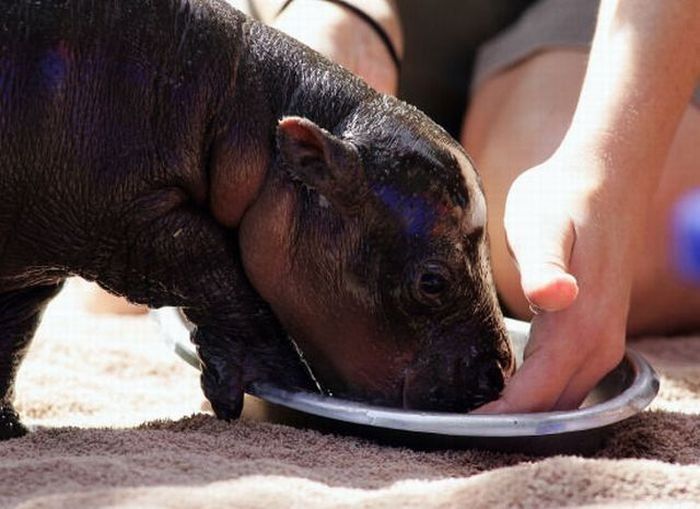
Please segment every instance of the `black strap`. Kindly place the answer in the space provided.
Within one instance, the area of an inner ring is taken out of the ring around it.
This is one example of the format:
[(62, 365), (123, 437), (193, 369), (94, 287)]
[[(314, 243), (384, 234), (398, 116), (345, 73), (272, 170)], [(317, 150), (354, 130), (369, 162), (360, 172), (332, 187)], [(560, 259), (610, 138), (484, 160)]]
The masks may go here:
[[(354, 5), (344, 0), (325, 0), (343, 7), (349, 10), (366, 22), (376, 33), (380, 38), (388, 51), (393, 62), (398, 72), (400, 73), (401, 67), (401, 61), (397, 51), (393, 43), (385, 30), (379, 23), (366, 13)], [(277, 13), (275, 17), (278, 17), (294, 0), (286, 0)]]

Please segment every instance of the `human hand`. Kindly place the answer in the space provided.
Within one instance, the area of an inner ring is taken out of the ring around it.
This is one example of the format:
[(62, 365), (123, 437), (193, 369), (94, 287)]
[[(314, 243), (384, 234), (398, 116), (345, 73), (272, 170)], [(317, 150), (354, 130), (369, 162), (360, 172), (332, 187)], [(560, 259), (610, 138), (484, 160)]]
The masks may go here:
[(645, 196), (630, 192), (626, 181), (610, 177), (610, 160), (587, 149), (574, 150), (560, 149), (546, 162), (525, 172), (515, 181), (508, 194), (504, 220), (510, 249), (521, 273), (521, 285), (536, 314), (533, 319), (530, 339), (525, 352), (525, 361), (510, 381), (500, 399), (479, 409), (479, 413), (511, 413), (571, 409), (577, 407), (603, 376), (617, 365), (624, 353), (625, 333), (635, 256), (644, 226)]
[[(364, 79), (370, 86), (383, 93), (395, 94), (398, 86), (398, 70), (381, 38), (367, 22), (343, 6), (330, 2), (296, 0), (289, 5), (270, 25), (284, 32), (310, 47)], [(376, 0), (362, 5), (362, 9), (383, 27), (400, 55), (402, 42), (397, 16), (387, 0)]]
[(649, 203), (654, 199), (675, 134), (700, 74), (700, 54), (696, 51), (673, 53), (683, 42), (700, 34), (700, 15), (696, 3), (683, 0), (646, 3), (643, 10), (632, 0), (612, 0), (601, 4), (586, 72), (576, 109), (562, 144), (547, 162), (524, 173), (513, 185), (506, 200), (505, 227), (513, 255), (519, 265), (524, 294), (540, 312), (533, 318), (533, 326), (523, 365), (506, 388), (500, 400), (486, 406), (481, 412), (517, 412), (575, 408), (605, 373), (612, 369), (622, 357), (634, 270), (643, 262)]

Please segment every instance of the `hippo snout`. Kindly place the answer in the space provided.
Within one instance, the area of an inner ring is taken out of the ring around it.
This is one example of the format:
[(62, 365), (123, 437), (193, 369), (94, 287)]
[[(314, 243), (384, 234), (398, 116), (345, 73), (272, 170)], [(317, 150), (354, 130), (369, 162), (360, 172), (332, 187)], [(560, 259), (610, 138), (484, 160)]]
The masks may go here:
[[(403, 390), (403, 407), (408, 409), (449, 412), (467, 412), (497, 398), (505, 386), (505, 381), (514, 371), (514, 361), (509, 348), (505, 351), (473, 354), (475, 349), (469, 354), (444, 353), (421, 359), (415, 364), (406, 369)], [(509, 344), (504, 340), (505, 346)]]
[[(450, 412), (467, 412), (487, 402), (497, 398), (504, 386), (505, 375), (498, 362), (492, 361), (474, 369), (469, 369), (462, 367), (450, 369), (431, 369), (425, 370), (409, 369), (405, 379), (403, 399), (403, 406), (408, 409), (427, 410)], [(463, 361), (456, 360), (453, 364), (464, 365)]]

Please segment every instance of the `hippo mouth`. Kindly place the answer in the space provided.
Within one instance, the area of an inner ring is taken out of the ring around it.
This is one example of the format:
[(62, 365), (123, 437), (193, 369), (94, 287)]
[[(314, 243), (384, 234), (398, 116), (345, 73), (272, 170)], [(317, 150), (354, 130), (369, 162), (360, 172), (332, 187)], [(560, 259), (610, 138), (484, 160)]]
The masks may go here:
[(505, 343), (506, 347), (496, 353), (482, 354), (475, 357), (447, 356), (435, 355), (415, 358), (398, 373), (392, 384), (385, 385), (383, 389), (365, 390), (346, 382), (342, 388), (325, 383), (315, 372), (313, 365), (307, 359), (290, 334), (290, 340), (294, 346), (301, 361), (319, 393), (331, 397), (336, 397), (380, 406), (422, 411), (453, 412), (462, 413), (471, 411), (499, 397), (508, 379), (513, 375), (516, 366), (509, 342)]
[(423, 366), (412, 366), (406, 369), (401, 389), (402, 408), (409, 410), (437, 411), (446, 412), (468, 412), (499, 397), (507, 379), (512, 375), (514, 362), (510, 361), (504, 367), (496, 358), (483, 362), (479, 362), (473, 367), (462, 360), (455, 360), (450, 367), (441, 369), (440, 379), (429, 375), (435, 372), (433, 368), (426, 372)]
[(506, 329), (496, 322), (491, 327), (471, 326), (451, 327), (451, 331), (460, 330), (462, 334), (446, 333), (444, 329), (435, 331), (409, 363), (404, 366), (397, 378), (401, 386), (394, 404), (408, 410), (464, 413), (500, 397), (507, 381), (515, 372), (516, 364), (513, 348)]

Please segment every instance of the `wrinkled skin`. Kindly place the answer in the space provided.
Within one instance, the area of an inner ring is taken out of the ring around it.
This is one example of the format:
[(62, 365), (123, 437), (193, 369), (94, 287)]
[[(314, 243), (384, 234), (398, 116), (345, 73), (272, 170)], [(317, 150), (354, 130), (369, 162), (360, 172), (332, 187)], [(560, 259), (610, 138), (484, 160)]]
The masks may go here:
[(485, 207), (475, 171), (459, 146), (420, 112), (392, 98), (379, 95), (351, 75), (284, 36), (246, 18), (221, 2), (200, 0), (2, 1), (0, 8), (0, 292), (0, 439), (25, 433), (12, 404), (14, 377), (46, 305), (69, 275), (79, 275), (139, 304), (180, 306), (196, 327), (192, 335), (202, 363), (202, 387), (218, 417), (231, 420), (241, 413), (243, 391), (254, 380), (305, 389), (315, 387), (287, 334), (291, 334), (325, 391), (379, 403), (425, 409), (466, 410), (496, 397), (513, 365), (489, 273), (484, 235)]

